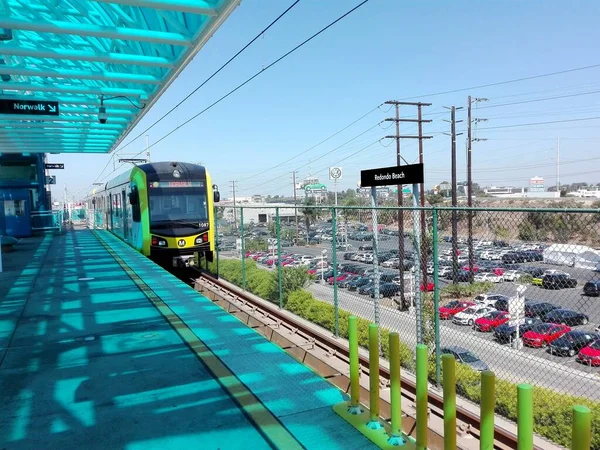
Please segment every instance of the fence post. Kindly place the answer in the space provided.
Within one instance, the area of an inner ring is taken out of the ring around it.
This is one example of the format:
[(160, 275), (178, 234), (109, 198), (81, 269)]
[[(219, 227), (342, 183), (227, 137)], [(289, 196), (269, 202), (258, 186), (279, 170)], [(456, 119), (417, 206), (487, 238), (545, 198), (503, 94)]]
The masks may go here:
[(391, 421), (391, 435), (394, 439), (400, 437), (402, 433), (402, 421), (401, 398), (401, 373), (400, 362), (399, 339), (399, 334), (396, 332), (389, 332), (389, 356), (390, 378)]
[(357, 316), (350, 316), (348, 320), (349, 344), (350, 380), (351, 403), (350, 404), (352, 414), (360, 414), (361, 410), (359, 404), (360, 399), (359, 370), (358, 334), (357, 327)]
[(332, 253), (333, 275), (334, 279), (333, 284), (334, 308), (334, 336), (337, 337), (339, 336), (339, 322), (338, 299), (338, 283), (337, 276), (338, 278), (337, 263), (337, 211), (334, 206), (332, 209)]
[(380, 277), (378, 255), (378, 227), (377, 206), (376, 187), (371, 187), (371, 194), (372, 211), (373, 255), (374, 279), (373, 299), (374, 298), (374, 321), (379, 327), (380, 323), (380, 308), (379, 297)]
[(517, 409), (518, 443), (518, 450), (533, 450), (533, 408), (532, 387), (528, 384), (519, 384), (517, 387)]
[[(413, 290), (415, 298), (415, 308), (416, 324), (417, 344), (424, 344), (423, 335), (423, 310), (421, 284), (423, 279), (422, 270), (424, 262), (423, 259), (423, 254), (421, 250), (421, 230), (419, 230), (419, 224), (415, 216), (417, 211), (413, 209), (413, 245), (415, 250), (416, 260), (414, 267), (414, 286)], [(419, 206), (419, 184), (413, 184), (413, 206)]]
[(494, 450), (494, 420), (495, 398), (495, 374), (491, 371), (488, 370), (481, 373), (481, 395), (480, 418), (480, 450)]
[(444, 423), (444, 450), (456, 450), (456, 387), (455, 364), (455, 357), (451, 354), (445, 354), (442, 356), (443, 370), (443, 401)]
[(423, 344), (418, 344), (416, 350), (416, 433), (416, 445), (419, 450), (427, 448), (428, 420), (427, 421), (428, 398), (428, 366), (427, 364), (428, 350), (427, 346)]
[(283, 296), (282, 277), (283, 277), (281, 261), (281, 238), (280, 234), (281, 230), (280, 222), (279, 207), (276, 207), (276, 228), (277, 250), (277, 274), (278, 280), (279, 302), (279, 307), (283, 309)]
[(371, 429), (381, 429), (381, 424), (379, 420), (380, 391), (379, 386), (379, 350), (380, 346), (379, 337), (379, 328), (377, 324), (370, 323), (369, 328), (368, 342), (369, 346), (369, 360), (370, 394), (370, 401), (369, 405), (370, 415), (370, 420), (367, 426)]
[(434, 331), (435, 353), (436, 377), (436, 383), (439, 390), (440, 384), (440, 365), (441, 353), (439, 309), (440, 292), (439, 289), (439, 269), (438, 224), (438, 211), (435, 207), (432, 211), (432, 230), (433, 250), (432, 254), (433, 262), (433, 272), (434, 294), (433, 298), (434, 304)]
[(581, 405), (577, 405), (573, 407), (572, 443), (572, 450), (589, 450), (591, 447), (591, 411), (588, 407)]
[[(241, 252), (242, 284), (242, 288), (246, 291), (246, 269), (245, 246), (245, 232), (243, 210), (243, 206), (240, 209), (240, 228), (241, 248)], [(234, 215), (237, 214), (234, 208)]]

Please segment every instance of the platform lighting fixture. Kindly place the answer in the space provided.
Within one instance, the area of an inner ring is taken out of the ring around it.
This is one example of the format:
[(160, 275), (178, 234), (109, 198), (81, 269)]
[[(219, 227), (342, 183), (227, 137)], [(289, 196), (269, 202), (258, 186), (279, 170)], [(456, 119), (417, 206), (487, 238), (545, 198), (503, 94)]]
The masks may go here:
[(98, 119), (101, 124), (105, 124), (108, 119), (108, 115), (106, 111), (106, 107), (104, 105), (104, 100), (111, 100), (121, 98), (127, 100), (132, 105), (136, 108), (141, 110), (145, 108), (146, 104), (142, 102), (141, 106), (136, 105), (131, 99), (126, 96), (121, 95), (117, 96), (108, 97), (104, 97), (104, 95), (100, 95), (100, 105), (98, 113)]

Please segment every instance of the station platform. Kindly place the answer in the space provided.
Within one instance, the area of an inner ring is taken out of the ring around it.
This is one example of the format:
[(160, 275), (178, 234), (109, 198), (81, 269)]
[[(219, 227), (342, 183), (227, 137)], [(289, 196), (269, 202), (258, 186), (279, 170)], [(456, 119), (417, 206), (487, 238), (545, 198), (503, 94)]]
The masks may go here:
[(371, 443), (332, 411), (332, 406), (344, 399), (342, 392), (206, 298), (105, 231), (93, 231), (85, 229), (21, 240), (14, 252), (3, 254), (4, 270), (0, 275), (0, 390), (3, 406), (0, 412), (0, 449), (162, 449), (202, 448), (207, 450), (247, 448), (372, 449)]

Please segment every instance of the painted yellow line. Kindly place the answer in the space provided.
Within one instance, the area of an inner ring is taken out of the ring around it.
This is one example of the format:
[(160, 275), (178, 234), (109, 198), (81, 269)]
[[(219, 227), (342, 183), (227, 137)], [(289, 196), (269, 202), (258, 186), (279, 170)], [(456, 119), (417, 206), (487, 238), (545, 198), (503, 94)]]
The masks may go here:
[(229, 395), (272, 447), (279, 449), (292, 450), (304, 448), (290, 432), (252, 392), (194, 333), (189, 327), (133, 270), (130, 266), (126, 264), (97, 232), (91, 231), (109, 253), (136, 284), (148, 299), (159, 311), (181, 338), (203, 363), (221, 386)]

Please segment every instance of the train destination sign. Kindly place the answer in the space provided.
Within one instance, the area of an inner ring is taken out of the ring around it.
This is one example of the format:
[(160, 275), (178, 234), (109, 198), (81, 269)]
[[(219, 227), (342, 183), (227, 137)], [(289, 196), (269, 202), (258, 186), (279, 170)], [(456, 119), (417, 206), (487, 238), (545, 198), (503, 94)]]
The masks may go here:
[(44, 115), (59, 116), (59, 105), (58, 101), (25, 100), (15, 99), (0, 99), (0, 114), (36, 115)]
[(202, 181), (166, 181), (160, 182), (152, 182), (149, 184), (150, 188), (170, 188), (185, 187), (189, 187), (204, 188), (206, 184)]
[(414, 164), (412, 165), (394, 166), (382, 168), (365, 170), (361, 171), (361, 187), (370, 187), (394, 185), (405, 184), (418, 184), (424, 182), (424, 164)]

